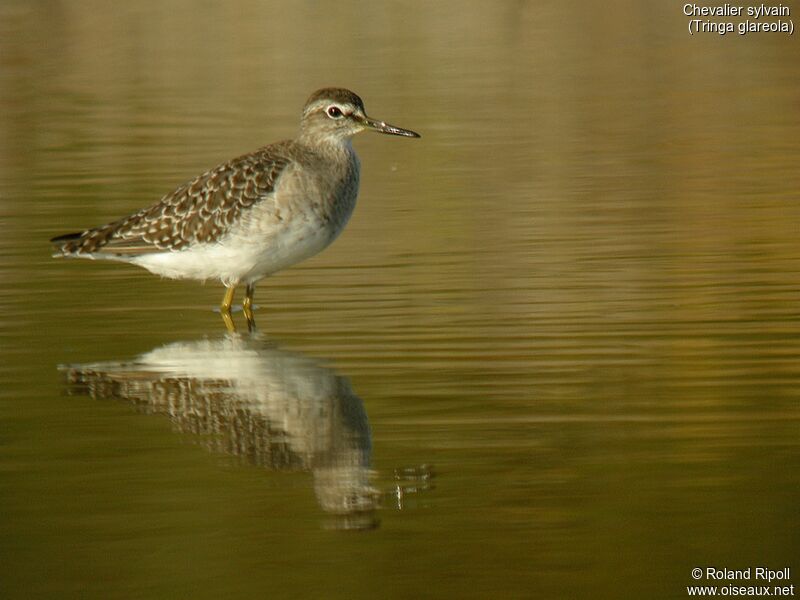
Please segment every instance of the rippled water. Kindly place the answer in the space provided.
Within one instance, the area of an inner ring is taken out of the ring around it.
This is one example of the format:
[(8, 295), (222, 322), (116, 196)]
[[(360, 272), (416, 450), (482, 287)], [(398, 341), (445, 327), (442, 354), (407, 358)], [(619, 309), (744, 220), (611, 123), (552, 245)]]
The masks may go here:
[[(0, 585), (3, 597), (406, 597), (685, 598), (692, 567), (799, 567), (800, 393), (800, 197), (797, 41), (784, 35), (689, 37), (678, 6), (637, 3), (361, 4), (265, 6), (255, 1), (204, 7), (177, 1), (135, 4), (6, 2), (0, 8), (0, 360)], [(259, 334), (227, 335), (216, 312), (221, 286), (161, 280), (130, 266), (50, 259), (47, 238), (123, 216), (222, 160), (295, 133), (300, 106), (313, 89), (329, 84), (348, 86), (363, 96), (369, 114), (423, 133), (421, 141), (363, 135), (355, 141), (363, 167), (359, 206), (343, 236), (321, 255), (260, 284), (256, 298)]]

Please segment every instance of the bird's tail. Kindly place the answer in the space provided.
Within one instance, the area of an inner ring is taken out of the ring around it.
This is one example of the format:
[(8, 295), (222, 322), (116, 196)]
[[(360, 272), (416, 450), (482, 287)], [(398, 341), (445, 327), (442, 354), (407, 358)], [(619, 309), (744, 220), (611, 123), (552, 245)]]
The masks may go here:
[(80, 242), (85, 232), (75, 232), (51, 238), (50, 241), (54, 246), (54, 250), (53, 257), (69, 256), (75, 253), (80, 247)]

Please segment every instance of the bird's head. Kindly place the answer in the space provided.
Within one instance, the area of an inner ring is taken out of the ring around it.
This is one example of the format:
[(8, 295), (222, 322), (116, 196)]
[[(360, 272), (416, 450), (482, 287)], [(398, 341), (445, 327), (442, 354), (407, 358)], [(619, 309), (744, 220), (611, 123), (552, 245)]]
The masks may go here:
[(361, 131), (376, 131), (380, 133), (409, 137), (422, 137), (415, 132), (388, 124), (367, 116), (361, 98), (351, 91), (341, 88), (324, 88), (315, 92), (305, 104), (301, 121), (301, 136), (312, 142), (330, 141), (336, 143), (344, 143)]

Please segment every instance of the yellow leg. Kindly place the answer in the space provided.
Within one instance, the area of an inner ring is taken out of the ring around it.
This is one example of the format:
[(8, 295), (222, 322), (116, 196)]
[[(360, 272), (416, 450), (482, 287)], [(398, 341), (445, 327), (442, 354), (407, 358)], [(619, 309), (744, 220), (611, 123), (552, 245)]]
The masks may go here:
[(226, 291), (220, 306), (221, 312), (230, 314), (231, 307), (233, 302), (235, 290), (235, 286), (226, 287)]
[(255, 289), (255, 284), (248, 284), (246, 288), (245, 299), (244, 297), (242, 308), (248, 324), (248, 330), (251, 332), (255, 330), (255, 322), (252, 309), (253, 305), (253, 297)]
[(232, 333), (236, 331), (235, 325), (231, 315), (231, 308), (235, 291), (235, 285), (227, 288), (220, 307), (220, 312), (227, 330)]

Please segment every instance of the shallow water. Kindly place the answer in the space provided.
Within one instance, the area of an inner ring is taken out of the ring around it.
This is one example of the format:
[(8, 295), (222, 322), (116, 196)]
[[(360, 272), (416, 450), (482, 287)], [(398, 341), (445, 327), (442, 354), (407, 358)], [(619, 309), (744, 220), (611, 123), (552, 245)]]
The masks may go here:
[[(267, 8), (254, 1), (214, 7), (178, 1), (109, 8), (103, 3), (4, 3), (0, 9), (0, 374), (0, 581), (4, 597), (404, 597), (684, 598), (692, 567), (800, 567), (800, 453), (800, 197), (797, 41), (784, 35), (689, 37), (680, 7), (629, 3), (379, 4)], [(323, 254), (261, 283), (256, 293), (258, 334), (227, 335), (214, 309), (222, 287), (161, 280), (130, 266), (50, 259), (47, 238), (126, 215), (222, 160), (295, 133), (300, 105), (313, 89), (333, 83), (357, 90), (371, 115), (423, 133), (420, 141), (365, 134), (355, 141), (363, 169), (359, 206), (343, 236)]]

